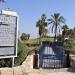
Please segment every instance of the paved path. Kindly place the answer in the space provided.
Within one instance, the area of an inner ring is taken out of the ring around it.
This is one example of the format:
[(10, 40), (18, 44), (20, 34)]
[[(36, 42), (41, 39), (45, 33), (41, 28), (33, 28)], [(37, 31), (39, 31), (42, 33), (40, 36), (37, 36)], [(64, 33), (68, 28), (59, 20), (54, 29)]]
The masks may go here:
[(62, 69), (58, 70), (46, 70), (40, 69), (42, 70), (32, 70), (31, 72), (23, 74), (26, 75), (68, 75), (66, 74), (71, 75), (75, 75), (75, 73), (73, 72), (69, 72), (65, 70), (67, 69), (63, 70), (65, 69), (61, 70)]

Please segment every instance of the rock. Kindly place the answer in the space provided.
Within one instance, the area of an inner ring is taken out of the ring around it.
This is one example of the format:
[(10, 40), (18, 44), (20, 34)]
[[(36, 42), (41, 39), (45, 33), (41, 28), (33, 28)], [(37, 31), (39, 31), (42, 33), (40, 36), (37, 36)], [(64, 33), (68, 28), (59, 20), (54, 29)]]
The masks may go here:
[(1, 68), (0, 71), (1, 71), (1, 75), (13, 75), (13, 69), (11, 68)]
[(14, 74), (12, 75), (23, 75), (23, 74), (22, 70), (20, 66), (16, 67), (11, 68), (14, 70)]

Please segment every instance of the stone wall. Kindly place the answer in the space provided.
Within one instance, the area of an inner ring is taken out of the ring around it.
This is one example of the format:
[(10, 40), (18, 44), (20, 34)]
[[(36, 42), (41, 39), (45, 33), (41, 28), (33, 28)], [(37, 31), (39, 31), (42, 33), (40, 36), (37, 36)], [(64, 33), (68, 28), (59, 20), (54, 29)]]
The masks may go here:
[(22, 65), (16, 67), (8, 68), (9, 67), (4, 68), (0, 68), (0, 75), (27, 75), (30, 71), (31, 73), (31, 71), (33, 68), (33, 55), (29, 55), (26, 60), (22, 63)]
[(71, 65), (71, 67), (75, 68), (75, 55), (70, 55)]

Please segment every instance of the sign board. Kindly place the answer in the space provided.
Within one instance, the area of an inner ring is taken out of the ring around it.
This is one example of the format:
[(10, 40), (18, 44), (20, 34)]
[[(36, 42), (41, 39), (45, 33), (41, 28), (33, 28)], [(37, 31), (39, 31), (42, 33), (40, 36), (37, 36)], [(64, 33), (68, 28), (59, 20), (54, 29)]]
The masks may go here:
[(59, 60), (63, 59), (64, 55), (62, 54), (51, 54), (49, 55), (48, 53), (47, 55), (43, 55), (43, 59), (55, 59)]
[(17, 41), (17, 16), (12, 16), (4, 14), (0, 14), (0, 57), (5, 57), (6, 56), (11, 57), (12, 56), (16, 56), (16, 51), (17, 43), (16, 45)]

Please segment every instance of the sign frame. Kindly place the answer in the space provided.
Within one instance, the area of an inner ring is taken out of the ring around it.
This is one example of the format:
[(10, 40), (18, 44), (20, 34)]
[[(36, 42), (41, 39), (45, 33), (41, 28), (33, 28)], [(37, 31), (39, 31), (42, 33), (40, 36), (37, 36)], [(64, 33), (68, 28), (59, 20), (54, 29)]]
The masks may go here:
[(19, 17), (16, 15), (12, 15), (1, 13), (0, 14), (0, 15), (4, 15), (14, 17), (16, 17), (16, 22), (15, 26), (16, 24), (15, 28), (16, 26), (15, 31), (15, 42), (14, 46), (15, 44), (14, 49), (14, 54), (10, 55), (12, 54), (8, 55), (10, 54), (6, 55), (0, 55), (0, 59), (3, 58), (10, 58), (14, 57), (12, 58), (17, 57), (17, 51), (18, 39), (18, 27)]

